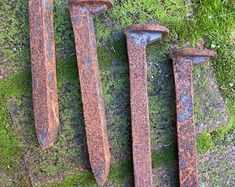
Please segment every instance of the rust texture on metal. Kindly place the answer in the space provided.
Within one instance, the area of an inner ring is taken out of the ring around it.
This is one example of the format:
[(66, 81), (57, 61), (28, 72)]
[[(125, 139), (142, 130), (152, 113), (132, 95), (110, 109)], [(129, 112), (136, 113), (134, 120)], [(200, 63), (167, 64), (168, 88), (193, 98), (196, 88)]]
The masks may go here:
[(70, 5), (74, 6), (72, 5), (81, 6), (85, 6), (96, 5), (100, 6), (105, 5), (108, 7), (106, 8), (112, 8), (113, 5), (112, 0), (69, 0), (69, 7)]
[(161, 39), (162, 37), (167, 35), (168, 31), (166, 28), (158, 25), (133, 25), (125, 30), (125, 34), (127, 38), (127, 44), (129, 60), (130, 74), (131, 107), (132, 133), (133, 162), (134, 166), (134, 178), (136, 187), (149, 187), (153, 185), (152, 173), (151, 154), (150, 129), (149, 118), (148, 100), (147, 85), (147, 71), (146, 52), (146, 48), (148, 44), (152, 43)]
[(70, 0), (69, 3), (69, 8), (74, 32), (78, 67), (81, 89), (86, 133), (88, 148), (90, 162), (96, 181), (99, 186), (103, 186), (108, 177), (110, 165), (111, 157), (109, 146), (108, 139), (106, 124), (104, 103), (103, 101), (100, 74), (97, 59), (96, 43), (94, 26), (93, 19), (96, 15), (101, 13), (110, 7), (111, 1), (104, 0), (102, 1), (92, 1), (76, 0), (78, 1)]
[(193, 48), (181, 48), (179, 49), (174, 49), (171, 54), (173, 62), (174, 73), (175, 81), (177, 113), (177, 127), (178, 145), (179, 167), (179, 178), (181, 187), (194, 187), (198, 186), (198, 183), (196, 167), (197, 163), (196, 162), (196, 135), (194, 121), (194, 113), (193, 106), (194, 108), (193, 97), (193, 84), (192, 77), (193, 65), (203, 63), (208, 61), (210, 57), (216, 56), (215, 52), (208, 50), (204, 50)]
[(53, 17), (53, 0), (29, 0), (29, 10), (30, 32), (30, 46), (31, 52), (32, 74), (33, 99), (34, 117), (37, 135), (40, 144), (43, 149), (49, 148), (53, 145), (56, 140), (57, 135), (59, 126), (58, 108), (58, 104), (56, 72), (55, 43), (54, 45)]

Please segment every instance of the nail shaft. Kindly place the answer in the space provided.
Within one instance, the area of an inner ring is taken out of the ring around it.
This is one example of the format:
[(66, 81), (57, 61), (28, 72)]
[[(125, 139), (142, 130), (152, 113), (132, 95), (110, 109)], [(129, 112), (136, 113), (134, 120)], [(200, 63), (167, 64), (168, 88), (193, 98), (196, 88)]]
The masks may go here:
[(103, 12), (109, 7), (111, 6), (111, 1), (89, 1), (79, 0), (75, 1), (69, 1), (69, 8), (74, 32), (76, 49), (77, 59), (81, 89), (85, 122), (85, 127), (89, 154), (90, 164), (97, 182), (99, 186), (103, 186), (108, 176), (110, 165), (110, 159), (111, 159), (109, 147), (107, 131), (106, 126), (105, 111), (102, 94), (101, 81), (97, 58), (96, 43), (94, 25), (93, 20), (94, 16)]
[(156, 25), (135, 25), (131, 27), (126, 29), (125, 32), (127, 39), (128, 54), (129, 58), (130, 78), (131, 106), (132, 133), (133, 162), (134, 164), (134, 169), (135, 187), (141, 187), (152, 186), (153, 184), (152, 174), (151, 153), (150, 133), (149, 114), (148, 104), (147, 81), (147, 72), (146, 51), (146, 47), (148, 44), (161, 39), (162, 36), (166, 35), (167, 29), (163, 27)]
[(58, 109), (58, 102), (56, 82), (56, 69), (55, 46), (54, 42), (53, 19), (53, 0), (29, 0), (29, 10), (30, 32), (31, 62), (32, 60), (32, 76), (33, 96), (33, 100), (34, 116), (37, 135), (40, 144), (43, 149), (51, 147), (54, 143), (56, 139), (59, 126)]
[(180, 184), (181, 187), (194, 187), (198, 186), (197, 172), (197, 168), (196, 145), (196, 137), (194, 121), (194, 113), (193, 90), (193, 76), (192, 78), (193, 66), (195, 64), (199, 64), (208, 61), (210, 57), (217, 55), (213, 52), (208, 50), (201, 50), (193, 48), (182, 48), (173, 50), (172, 55), (175, 80), (176, 97), (177, 111), (177, 123), (178, 145), (179, 166)]

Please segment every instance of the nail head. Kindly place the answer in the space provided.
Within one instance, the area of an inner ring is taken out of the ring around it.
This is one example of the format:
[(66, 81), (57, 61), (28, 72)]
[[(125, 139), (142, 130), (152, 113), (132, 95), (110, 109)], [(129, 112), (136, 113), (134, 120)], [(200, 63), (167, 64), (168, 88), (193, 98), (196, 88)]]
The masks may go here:
[(173, 49), (171, 53), (171, 56), (174, 57), (188, 57), (186, 56), (191, 57), (216, 57), (217, 55), (217, 53), (211, 50), (206, 49), (190, 48), (176, 48), (178, 49)]
[(126, 28), (124, 32), (125, 32), (126, 35), (131, 32), (161, 32), (163, 37), (165, 37), (169, 32), (169, 30), (167, 28), (160, 25), (148, 25), (136, 24), (131, 26)]
[(113, 4), (112, 0), (69, 0), (68, 2), (69, 6), (72, 5), (92, 5), (90, 4), (98, 5), (96, 4), (105, 5), (103, 4), (107, 5), (108, 8), (112, 8)]

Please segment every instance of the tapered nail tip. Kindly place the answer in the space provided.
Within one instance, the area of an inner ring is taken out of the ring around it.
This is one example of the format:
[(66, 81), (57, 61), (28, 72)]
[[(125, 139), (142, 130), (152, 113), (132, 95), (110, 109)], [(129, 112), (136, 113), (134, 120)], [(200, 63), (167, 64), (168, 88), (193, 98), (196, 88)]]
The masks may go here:
[(113, 1), (111, 0), (69, 0), (68, 3), (70, 5), (87, 5), (94, 4), (107, 5), (108, 8), (112, 8), (113, 4)]
[(40, 146), (42, 150), (46, 150), (52, 148), (54, 145), (54, 143), (50, 143), (46, 144), (43, 145), (41, 143)]
[(38, 129), (37, 135), (38, 141), (40, 145), (40, 146), (43, 150), (51, 148), (55, 144), (58, 132), (58, 129), (54, 129), (53, 131), (47, 132), (46, 130), (40, 131)]
[(53, 147), (54, 143), (54, 139), (53, 141), (49, 141), (45, 139), (45, 140), (40, 139), (42, 138), (38, 138), (40, 146), (42, 150), (48, 149), (52, 147)]
[(109, 163), (105, 165), (105, 166), (93, 168), (93, 171), (95, 179), (99, 187), (105, 186), (104, 185), (106, 182), (107, 181), (110, 167), (110, 162), (107, 162)]
[(173, 57), (184, 57), (188, 56), (195, 57), (216, 57), (217, 55), (217, 53), (211, 50), (206, 49), (190, 48), (186, 47), (188, 48), (177, 48), (172, 50), (171, 55)]
[(95, 178), (96, 182), (98, 186), (99, 187), (103, 187), (107, 179), (101, 179)]
[(133, 25), (129, 27), (128, 27), (124, 30), (125, 34), (127, 34), (131, 32), (158, 32), (162, 33), (162, 36), (165, 37), (169, 32), (169, 31), (166, 27), (159, 25), (150, 25), (136, 24), (134, 25)]

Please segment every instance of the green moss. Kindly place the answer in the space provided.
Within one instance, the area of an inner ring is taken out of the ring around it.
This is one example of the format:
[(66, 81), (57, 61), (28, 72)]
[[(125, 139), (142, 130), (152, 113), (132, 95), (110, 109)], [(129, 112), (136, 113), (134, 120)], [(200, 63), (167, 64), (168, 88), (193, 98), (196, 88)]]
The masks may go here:
[(198, 101), (196, 101), (194, 105), (194, 109), (195, 121), (200, 122), (202, 121), (201, 117), (201, 113), (200, 102)]
[(230, 126), (232, 126), (232, 128), (235, 128), (235, 101), (230, 99), (226, 99), (225, 104), (226, 102), (226, 107), (230, 117), (229, 122)]
[[(131, 160), (127, 159), (128, 160), (122, 160), (117, 163), (112, 165), (110, 171), (110, 173), (108, 181), (110, 183), (114, 183), (118, 185), (122, 185), (124, 181), (128, 181), (132, 175), (132, 164)], [(96, 182), (95, 181), (92, 173), (88, 172), (84, 172), (79, 174), (71, 175), (66, 176), (64, 180), (61, 182), (56, 183), (49, 185), (44, 186), (47, 187), (52, 187), (56, 186), (61, 187), (67, 187), (78, 186), (78, 185), (82, 187), (94, 187), (96, 186)]]
[(229, 131), (231, 128), (231, 126), (230, 125), (226, 125), (226, 126), (221, 127), (212, 134), (213, 140), (214, 142), (218, 142), (224, 140), (224, 139), (226, 135)]
[(26, 71), (22, 72), (16, 73), (7, 78), (1, 79), (0, 82), (0, 92), (1, 100), (4, 100), (13, 96), (27, 94), (25, 95), (30, 95), (31, 91), (31, 89), (29, 85), (31, 85), (31, 74), (29, 71)]
[[(11, 97), (22, 94), (30, 95), (30, 90), (28, 86), (30, 83), (30, 72), (23, 72), (17, 73), (8, 78), (0, 80), (0, 119), (1, 123), (0, 128), (0, 158), (1, 156), (0, 165), (0, 172), (13, 177), (15, 179), (8, 185), (12, 185), (12, 183), (24, 185), (28, 185), (28, 177), (21, 173), (17, 172), (21, 166), (22, 158), (22, 146), (16, 136), (12, 127), (12, 122), (10, 117), (9, 110), (7, 103), (7, 100)], [(0, 180), (2, 180), (1, 178), (0, 176)]]
[(75, 57), (72, 57), (66, 60), (62, 60), (57, 63), (57, 85), (58, 89), (61, 89), (62, 86), (65, 81), (71, 83), (71, 84), (79, 86), (79, 82), (77, 66), (76, 59)]
[(210, 133), (206, 132), (205, 132), (201, 134), (197, 137), (197, 152), (200, 154), (208, 152), (209, 150), (213, 148), (213, 144), (212, 139)]
[(29, 64), (25, 63), (29, 61), (29, 43), (28, 36), (29, 32), (28, 25), (28, 1), (26, 0), (19, 0), (21, 1), (13, 0), (3, 0), (1, 1), (0, 12), (1, 21), (0, 26), (0, 46), (1, 44), (0, 52), (0, 56), (2, 53), (6, 59), (11, 60), (18, 64), (24, 65), (24, 66)]
[(157, 152), (154, 150), (152, 154), (152, 164), (154, 168), (158, 167), (159, 165), (170, 166), (175, 163), (177, 162), (177, 146), (174, 144), (170, 144), (172, 145), (169, 145), (165, 147), (159, 152)]
[(18, 162), (19, 165), (20, 155), (20, 145), (11, 128), (11, 121), (9, 116), (8, 111), (6, 104), (2, 103), (0, 103), (0, 118), (1, 122), (0, 133), (0, 140), (1, 138), (0, 147), (0, 154), (1, 158), (0, 162), (0, 166), (4, 167), (9, 168), (15, 167), (15, 162), (13, 162), (13, 157), (17, 159), (19, 159)]
[[(214, 144), (216, 144), (224, 140), (227, 135), (231, 132), (231, 134), (234, 130), (235, 132), (235, 104), (231, 99), (227, 99), (226, 102), (227, 111), (228, 111), (230, 119), (229, 120), (229, 124), (221, 127), (214, 132), (212, 133), (211, 134)], [(234, 142), (234, 139), (233, 140)]]
[(99, 65), (101, 72), (106, 72), (110, 71), (113, 65), (114, 65), (114, 61), (117, 61), (118, 63), (119, 64), (115, 66), (126, 66), (128, 61), (127, 56), (126, 42), (123, 38), (110, 43), (106, 45), (108, 46), (100, 47), (97, 49)]
[[(228, 134), (234, 132), (235, 128), (235, 107), (234, 103), (231, 99), (227, 99), (226, 102), (226, 107), (229, 114), (230, 119), (229, 120), (229, 124), (223, 126), (211, 133), (205, 132), (201, 134), (197, 137), (197, 150), (199, 154), (204, 154), (208, 151), (212, 149), (216, 148), (216, 146), (219, 142), (223, 141)], [(234, 138), (232, 141), (234, 145)]]
[(46, 185), (43, 187), (69, 187), (78, 186), (78, 185), (82, 187), (94, 187), (96, 186), (92, 173), (88, 173), (88, 172), (86, 173), (71, 175), (66, 176), (64, 180), (62, 181), (64, 182), (55, 183), (50, 185)]
[(14, 166), (13, 160), (15, 160), (11, 157), (16, 157), (20, 158), (20, 145), (12, 129), (10, 115), (9, 117), (8, 107), (6, 102), (8, 98), (18, 95), (23, 94), (29, 94), (30, 90), (28, 86), (30, 83), (29, 79), (30, 77), (30, 73), (26, 72), (22, 72), (24, 73), (17, 73), (8, 78), (0, 80), (0, 119), (1, 123), (0, 130), (0, 154), (1, 158), (0, 165), (9, 166), (10, 165)]
[(67, 7), (66, 9), (68, 1), (66, 0), (54, 0), (54, 26), (55, 36), (56, 52), (62, 54), (67, 54), (74, 53), (75, 48), (74, 45), (74, 39), (71, 22), (70, 20), (70, 16)]
[(234, 89), (233, 83), (235, 79), (235, 74), (234, 55), (233, 53), (234, 49), (234, 45), (231, 44), (230, 34), (235, 28), (235, 18), (234, 9), (230, 6), (225, 6), (223, 1), (219, 0), (216, 0), (212, 2), (209, 0), (205, 0), (194, 4), (195, 18), (196, 23), (194, 27), (189, 28), (188, 32), (193, 31), (190, 33), (198, 33), (199, 36), (204, 39), (207, 47), (212, 49), (218, 52), (218, 56), (215, 60), (213, 64), (218, 83), (220, 84), (220, 88), (224, 91), (223, 92), (227, 97), (234, 98), (234, 93), (235, 87)]
[(118, 185), (120, 185), (124, 183), (124, 182), (129, 180), (133, 175), (133, 171), (132, 160), (130, 159), (125, 159), (127, 160), (122, 160), (117, 163), (113, 165), (112, 166), (110, 172), (109, 181)]
[[(235, 131), (233, 130), (235, 129), (233, 125), (226, 125), (219, 128), (219, 129), (211, 133), (205, 132), (201, 134), (197, 137), (197, 150), (199, 154), (204, 154), (209, 151), (216, 148), (217, 144), (225, 139), (226, 135), (231, 131)], [(232, 141), (233, 145), (234, 143), (234, 138)]]
[[(175, 2), (170, 1), (170, 0), (163, 1), (147, 0), (149, 1), (144, 0), (122, 1), (115, 0), (114, 10), (113, 8), (108, 14), (111, 19), (114, 20), (115, 24), (115, 29), (118, 29), (123, 28), (130, 25), (134, 23), (145, 23), (151, 20), (157, 19), (157, 20), (163, 24), (168, 25), (168, 27), (177, 27), (179, 30), (181, 25), (182, 26), (184, 20), (184, 16), (187, 14), (189, 5), (182, 0)], [(155, 5), (157, 4), (158, 6)]]

